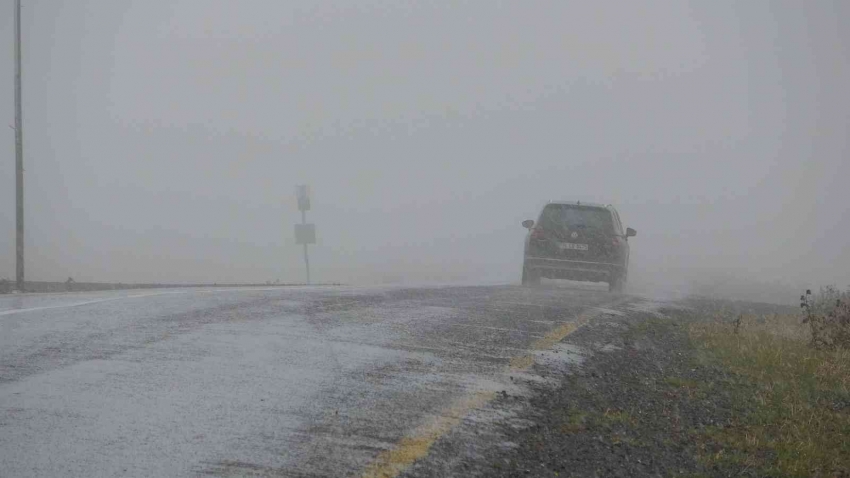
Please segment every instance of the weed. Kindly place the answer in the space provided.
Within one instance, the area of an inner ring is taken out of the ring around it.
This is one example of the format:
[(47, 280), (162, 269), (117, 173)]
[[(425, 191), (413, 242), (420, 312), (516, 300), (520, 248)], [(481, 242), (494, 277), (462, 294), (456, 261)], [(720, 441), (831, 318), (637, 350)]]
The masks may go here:
[(692, 389), (698, 387), (698, 383), (693, 380), (685, 379), (678, 377), (666, 377), (664, 380), (665, 383), (676, 388), (685, 388)]
[(629, 413), (625, 411), (616, 409), (609, 409), (604, 410), (603, 415), (602, 414), (603, 419), (611, 423), (618, 424), (628, 425), (632, 426), (636, 426), (638, 422), (636, 418)]
[[(822, 306), (808, 295), (812, 311), (804, 325), (793, 315), (749, 318), (742, 317), (743, 326), (725, 321), (692, 325), (690, 330), (692, 339), (713, 359), (718, 360), (745, 386), (736, 389), (733, 396), (741, 415), (734, 425), (707, 430), (702, 438), (721, 447), (701, 456), (707, 463), (717, 465), (732, 464), (761, 471), (771, 476), (835, 476), (850, 472), (850, 379), (850, 349), (834, 342), (834, 330), (818, 329), (807, 334), (806, 327), (811, 331), (811, 316), (830, 317), (828, 312), (820, 316)], [(823, 333), (828, 333), (832, 341), (825, 343)], [(812, 348), (812, 333), (819, 339)]]
[(850, 349), (850, 290), (843, 292), (838, 291), (835, 287), (822, 288), (816, 296), (812, 295), (811, 290), (807, 290), (800, 298), (804, 316), (803, 323), (808, 324), (810, 329), (812, 346), (823, 349), (834, 349), (839, 348)]
[(560, 432), (566, 434), (577, 433), (585, 430), (588, 414), (579, 410), (574, 408), (570, 408), (567, 413), (566, 419), (559, 427)]

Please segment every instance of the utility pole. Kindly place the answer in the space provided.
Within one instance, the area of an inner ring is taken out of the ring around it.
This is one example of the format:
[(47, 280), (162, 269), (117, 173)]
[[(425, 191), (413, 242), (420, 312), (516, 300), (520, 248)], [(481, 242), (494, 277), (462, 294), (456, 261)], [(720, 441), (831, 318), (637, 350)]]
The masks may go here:
[(17, 291), (24, 292), (24, 209), (23, 202), (24, 198), (23, 191), (24, 184), (23, 179), (23, 146), (22, 123), (21, 60), (21, 0), (15, 0), (14, 24), (15, 40), (15, 118), (16, 162), (16, 275)]

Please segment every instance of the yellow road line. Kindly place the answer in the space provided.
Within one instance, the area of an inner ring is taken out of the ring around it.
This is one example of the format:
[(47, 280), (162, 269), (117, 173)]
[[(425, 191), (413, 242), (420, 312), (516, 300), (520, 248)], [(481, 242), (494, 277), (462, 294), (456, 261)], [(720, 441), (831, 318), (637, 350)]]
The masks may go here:
[(462, 399), (432, 421), (418, 428), (409, 436), (402, 439), (395, 448), (381, 453), (366, 469), (362, 476), (366, 478), (394, 478), (403, 471), (415, 461), (427, 455), (434, 442), (448, 432), (466, 416), (468, 412), (484, 405), (495, 396), (495, 392), (489, 391), (479, 391)]
[[(379, 454), (376, 458), (363, 472), (362, 478), (394, 478), (417, 460), (426, 456), (433, 445), (438, 439), (447, 433), (470, 412), (485, 405), (495, 397), (495, 391), (478, 391), (463, 397), (437, 417), (416, 429), (408, 436), (404, 438), (393, 448)], [(562, 324), (531, 344), (531, 350), (542, 350), (550, 348), (598, 315), (602, 315), (605, 310), (591, 309), (575, 317), (573, 322)], [(534, 363), (534, 357), (531, 353), (511, 358), (507, 372), (518, 372), (530, 368)], [(613, 307), (625, 301), (625, 297), (606, 306)]]

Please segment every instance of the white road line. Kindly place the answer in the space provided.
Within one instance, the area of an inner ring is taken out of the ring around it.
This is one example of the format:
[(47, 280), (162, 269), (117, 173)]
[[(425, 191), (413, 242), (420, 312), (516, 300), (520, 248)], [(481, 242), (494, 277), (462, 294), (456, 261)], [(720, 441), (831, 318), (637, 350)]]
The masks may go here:
[(200, 293), (212, 293), (234, 291), (260, 291), (281, 290), (281, 287), (273, 288), (249, 288), (244, 288), (201, 289), (191, 290), (180, 290), (138, 294), (125, 296), (105, 298), (65, 304), (17, 309), (0, 310), (0, 316), (4, 316), (13, 314), (37, 311), (64, 308), (69, 308), (126, 299), (141, 298), (156, 296), (175, 294)]
[(66, 304), (18, 309), (0, 310), (0, 316), (36, 311), (55, 309), (64, 308), (68, 308), (100, 303), (133, 298), (138, 298), (154, 296), (170, 294), (175, 294), (186, 293), (186, 291), (171, 291), (167, 292), (144, 294), (98, 299)]

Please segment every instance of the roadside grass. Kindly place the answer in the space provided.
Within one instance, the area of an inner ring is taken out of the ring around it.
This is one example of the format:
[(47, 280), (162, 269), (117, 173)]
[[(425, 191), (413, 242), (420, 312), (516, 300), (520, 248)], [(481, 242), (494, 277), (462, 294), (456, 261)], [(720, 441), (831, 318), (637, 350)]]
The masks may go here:
[[(710, 427), (695, 433), (701, 444), (699, 459), (708, 466), (754, 470), (768, 476), (850, 476), (850, 349), (820, 349), (811, 346), (809, 330), (798, 315), (739, 315), (734, 317), (719, 316), (713, 321), (692, 323), (689, 330), (691, 339), (701, 353), (701, 359), (717, 362), (730, 372), (730, 378), (740, 386), (732, 387), (732, 396), (738, 412), (733, 423), (720, 427)], [(671, 379), (670, 386), (690, 388), (696, 384)]]
[[(850, 478), (850, 348), (817, 346), (809, 323), (803, 323), (803, 316), (783, 307), (718, 302), (695, 302), (690, 309), (662, 310), (659, 316), (623, 318), (626, 328), (600, 327), (584, 329), (585, 335), (571, 336), (581, 344), (620, 343), (622, 347), (590, 357), (578, 372), (565, 375), (562, 385), (554, 391), (539, 394), (532, 403), (534, 426), (519, 432), (505, 432), (520, 446), (515, 454), (495, 456), (491, 476), (528, 476), (531, 469), (538, 476), (680, 476), (819, 477), (836, 476)], [(744, 307), (749, 311), (777, 311), (781, 313), (738, 313)]]
[(589, 413), (570, 407), (564, 415), (564, 417), (560, 420), (560, 424), (558, 428), (559, 432), (566, 434), (580, 432), (586, 430)]

